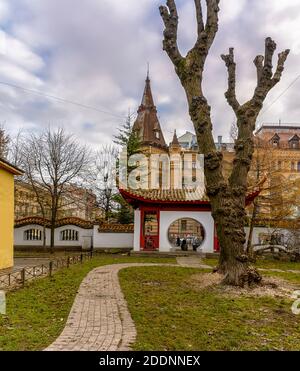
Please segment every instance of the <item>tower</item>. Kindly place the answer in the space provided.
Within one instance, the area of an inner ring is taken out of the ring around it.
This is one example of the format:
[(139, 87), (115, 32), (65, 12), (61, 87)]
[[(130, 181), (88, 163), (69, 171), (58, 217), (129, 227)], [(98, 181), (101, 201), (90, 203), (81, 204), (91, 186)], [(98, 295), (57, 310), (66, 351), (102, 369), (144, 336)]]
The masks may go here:
[(155, 152), (159, 153), (163, 152), (167, 152), (167, 148), (166, 144), (157, 115), (157, 110), (155, 106), (151, 89), (151, 85), (149, 76), (149, 72), (146, 79), (144, 91), (141, 104), (137, 112), (138, 114), (137, 118), (133, 126), (133, 131), (138, 132), (143, 150), (151, 152)]

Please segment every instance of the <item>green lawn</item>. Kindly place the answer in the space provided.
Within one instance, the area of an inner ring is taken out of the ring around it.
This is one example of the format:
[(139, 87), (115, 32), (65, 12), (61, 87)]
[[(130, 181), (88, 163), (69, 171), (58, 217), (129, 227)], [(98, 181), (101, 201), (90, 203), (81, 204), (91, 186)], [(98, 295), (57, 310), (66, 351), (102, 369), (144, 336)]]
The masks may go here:
[(88, 261), (81, 265), (76, 265), (72, 266), (68, 269), (63, 269), (59, 271), (51, 278), (45, 278), (34, 281), (24, 288), (7, 294), (7, 316), (0, 316), (0, 350), (39, 350), (44, 348), (50, 344), (60, 333), (64, 326), (80, 283), (90, 270), (96, 267), (107, 264), (133, 262), (176, 263), (175, 259), (161, 258), (143, 258), (123, 256), (125, 257), (110, 255), (112, 256), (103, 255)]
[[(161, 268), (153, 267), (139, 268), (128, 268), (119, 272), (122, 287), (137, 329), (138, 334), (134, 349), (139, 350), (270, 350), (274, 349), (295, 350), (300, 350), (300, 316), (293, 315), (290, 308), (292, 300), (269, 297), (252, 297), (223, 295), (215, 288), (195, 289), (191, 283), (195, 273), (201, 274), (201, 270), (177, 267), (167, 267)], [(285, 278), (293, 280), (296, 278), (287, 276)], [(300, 284), (300, 275), (297, 280)]]
[[(271, 269), (292, 270), (299, 270), (300, 272), (300, 262), (290, 262), (280, 261), (276, 260), (271, 257), (259, 257), (254, 265), (259, 268), (267, 269)], [(203, 264), (209, 265), (213, 267), (217, 265), (218, 263), (218, 259), (212, 258), (205, 258), (203, 259), (202, 260)]]
[[(120, 271), (120, 282), (137, 328), (138, 336), (134, 348), (138, 350), (254, 350), (284, 349), (300, 350), (300, 316), (291, 314), (291, 300), (278, 298), (264, 297), (254, 298), (238, 296), (222, 295), (219, 290), (210, 288), (200, 289), (193, 284), (193, 274), (201, 275), (205, 270), (176, 267), (135, 267)], [(165, 258), (134, 257), (113, 255), (101, 255), (81, 265), (75, 265), (59, 271), (51, 278), (38, 279), (24, 288), (7, 294), (7, 316), (0, 316), (0, 350), (40, 350), (50, 345), (60, 333), (64, 326), (80, 283), (90, 270), (101, 265), (131, 262), (175, 263), (175, 259)], [(283, 278), (300, 287), (300, 275), (289, 273), (264, 272), (263, 274)]]

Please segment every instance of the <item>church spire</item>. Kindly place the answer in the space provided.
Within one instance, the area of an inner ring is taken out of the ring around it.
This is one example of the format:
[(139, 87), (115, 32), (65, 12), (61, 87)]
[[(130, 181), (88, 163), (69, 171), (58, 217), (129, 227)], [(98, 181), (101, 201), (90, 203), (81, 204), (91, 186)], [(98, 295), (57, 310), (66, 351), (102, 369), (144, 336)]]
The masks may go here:
[(142, 145), (148, 145), (160, 147), (166, 150), (167, 147), (164, 138), (157, 115), (157, 110), (154, 101), (151, 89), (151, 83), (149, 75), (149, 68), (148, 66), (144, 90), (141, 104), (137, 112), (138, 115), (133, 127), (133, 130), (137, 130), (140, 134)]
[(148, 67), (146, 80), (145, 81), (145, 87), (141, 104), (140, 109), (147, 108), (155, 108), (154, 102), (152, 94), (150, 81), (149, 72), (149, 67)]
[(177, 134), (176, 133), (176, 129), (175, 129), (172, 142), (171, 145), (174, 146), (180, 146), (180, 144), (178, 140)]

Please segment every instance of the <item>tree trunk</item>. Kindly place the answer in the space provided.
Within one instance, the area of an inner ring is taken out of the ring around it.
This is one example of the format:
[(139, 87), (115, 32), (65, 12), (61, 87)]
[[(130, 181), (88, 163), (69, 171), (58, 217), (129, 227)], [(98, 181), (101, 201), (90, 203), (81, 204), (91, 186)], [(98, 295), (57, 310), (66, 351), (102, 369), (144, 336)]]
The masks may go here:
[(217, 200), (216, 203), (217, 207), (213, 206), (213, 210), (217, 209), (218, 213), (213, 213), (217, 228), (217, 233), (221, 249), (220, 250), (220, 255), (218, 271), (224, 275), (224, 283), (237, 286), (253, 285), (252, 284), (261, 282), (261, 277), (254, 267), (251, 266), (248, 257), (245, 253), (245, 248), (246, 236), (244, 228), (245, 212), (243, 206), (243, 197), (235, 197), (228, 189), (226, 195), (222, 196), (221, 206)]
[(55, 220), (51, 219), (50, 234), (50, 253), (53, 254), (54, 252), (54, 247), (55, 243), (54, 245), (55, 239)]
[(257, 215), (257, 211), (258, 207), (257, 202), (255, 199), (253, 203), (253, 208), (250, 220), (249, 229), (249, 233), (247, 242), (247, 246), (246, 251), (247, 255), (251, 258), (253, 258), (253, 254), (252, 241), (254, 228), (255, 224), (255, 220)]
[(186, 93), (190, 116), (195, 128), (200, 153), (204, 155), (204, 166), (207, 194), (211, 203), (213, 217), (215, 221), (221, 249), (219, 267), (220, 272), (225, 274), (224, 283), (241, 286), (261, 282), (261, 276), (250, 264), (244, 249), (245, 240), (245, 204), (247, 188), (247, 177), (250, 167), (254, 150), (253, 139), (253, 133), (257, 117), (263, 107), (263, 103), (268, 93), (280, 80), (289, 50), (279, 53), (277, 67), (274, 75), (272, 69), (272, 59), (277, 45), (270, 37), (265, 40), (265, 56), (257, 56), (254, 61), (257, 71), (257, 85), (252, 98), (241, 106), (236, 97), (236, 67), (233, 48), (229, 48), (229, 54), (220, 56), (225, 62), (228, 72), (228, 89), (225, 95), (237, 118), (238, 135), (235, 145), (235, 156), (232, 173), (229, 178), (225, 179), (222, 173), (222, 166), (223, 154), (216, 149), (212, 132), (211, 109), (203, 93), (202, 86), (204, 68), (209, 51), (218, 30), (219, 0), (206, 0), (207, 16), (204, 20), (201, 0), (195, 0), (195, 6), (197, 22), (197, 39), (194, 47), (190, 49), (184, 58), (181, 54), (177, 44), (178, 23), (179, 19), (175, 0), (167, 0), (166, 6), (160, 6), (160, 13), (165, 26), (163, 46), (174, 66), (175, 70)]

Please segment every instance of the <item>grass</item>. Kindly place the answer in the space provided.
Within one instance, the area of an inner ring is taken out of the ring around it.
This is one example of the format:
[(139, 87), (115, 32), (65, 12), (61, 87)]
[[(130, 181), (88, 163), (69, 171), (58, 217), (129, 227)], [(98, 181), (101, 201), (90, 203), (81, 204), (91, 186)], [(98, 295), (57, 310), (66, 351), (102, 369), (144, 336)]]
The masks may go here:
[[(255, 298), (251, 297), (222, 295), (218, 290), (210, 288), (200, 289), (193, 286), (193, 274), (202, 275), (206, 270), (177, 267), (137, 267), (121, 270), (119, 274), (121, 285), (137, 328), (138, 334), (134, 349), (139, 350), (268, 350), (273, 349), (300, 350), (300, 316), (293, 315), (290, 309), (293, 300), (267, 297)], [(174, 258), (133, 257), (116, 255), (101, 255), (80, 265), (75, 265), (59, 271), (51, 278), (45, 278), (34, 281), (24, 288), (7, 294), (7, 316), (0, 316), (0, 350), (42, 350), (53, 342), (63, 329), (80, 283), (91, 269), (107, 264), (133, 262), (176, 263)], [(296, 285), (300, 286), (300, 275), (288, 272), (270, 272), (263, 272), (264, 275), (280, 277)], [(281, 262), (274, 261), (274, 268), (282, 268)], [(205, 263), (216, 263), (211, 259), (207, 259)]]
[[(254, 265), (258, 268), (269, 269), (293, 270), (299, 270), (300, 272), (300, 263), (298, 262), (281, 261), (273, 259), (272, 257), (259, 257)], [(213, 267), (218, 265), (218, 259), (212, 258), (206, 258), (202, 259), (202, 261), (204, 265), (205, 264)]]
[[(138, 267), (125, 269), (119, 272), (121, 285), (137, 328), (137, 340), (134, 346), (135, 350), (275, 350), (300, 350), (300, 316), (293, 315), (290, 308), (292, 301), (287, 299), (264, 297), (251, 298), (243, 296), (233, 297), (223, 295), (215, 289), (209, 288), (200, 290), (193, 287), (192, 283), (194, 273), (203, 274), (202, 270), (177, 267), (166, 267), (162, 268), (152, 267), (142, 268)], [(291, 281), (296, 278), (288, 276)], [(300, 283), (300, 275), (296, 280)]]
[(72, 266), (68, 269), (63, 269), (59, 271), (51, 278), (45, 278), (34, 281), (24, 288), (7, 294), (7, 316), (0, 316), (0, 350), (41, 350), (49, 345), (53, 342), (63, 329), (80, 283), (90, 270), (96, 267), (108, 264), (119, 263), (134, 262), (175, 263), (175, 259), (163, 258), (148, 258), (130, 257), (126, 256), (122, 257), (113, 255), (103, 255), (92, 259), (80, 265), (76, 265)]

